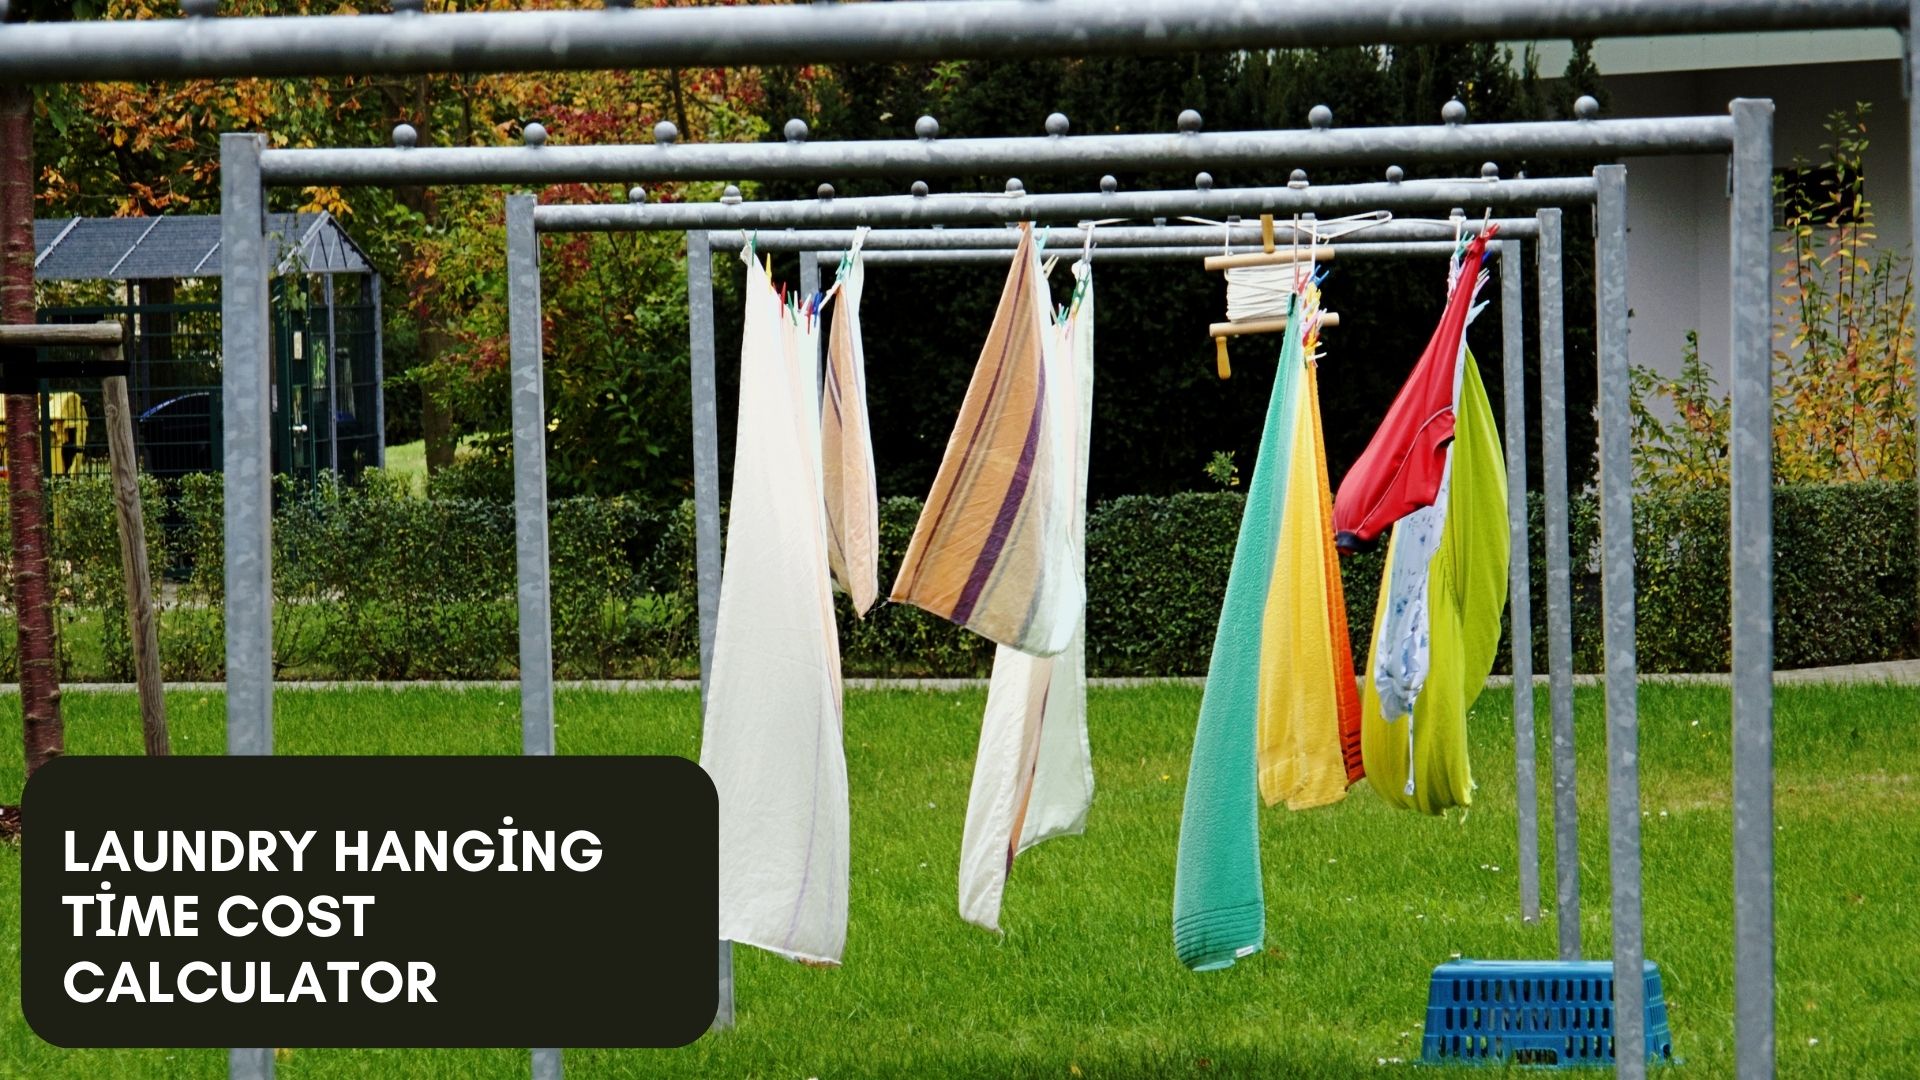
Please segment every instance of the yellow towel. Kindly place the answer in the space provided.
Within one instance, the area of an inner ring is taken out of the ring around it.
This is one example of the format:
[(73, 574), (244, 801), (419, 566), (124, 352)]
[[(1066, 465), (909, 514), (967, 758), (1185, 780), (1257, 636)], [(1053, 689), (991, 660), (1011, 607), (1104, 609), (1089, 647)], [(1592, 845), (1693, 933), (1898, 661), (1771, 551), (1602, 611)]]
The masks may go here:
[(1305, 364), (1303, 393), (1296, 396), (1292, 446), (1285, 483), (1286, 493), (1263, 620), (1258, 707), (1259, 792), (1268, 806), (1284, 800), (1290, 809), (1303, 810), (1336, 802), (1344, 797), (1347, 773), (1340, 745), (1341, 680), (1352, 681), (1351, 671), (1337, 671), (1331, 622), (1328, 548), (1332, 537), (1321, 490), (1325, 471), (1317, 417), (1317, 380), (1312, 363)]

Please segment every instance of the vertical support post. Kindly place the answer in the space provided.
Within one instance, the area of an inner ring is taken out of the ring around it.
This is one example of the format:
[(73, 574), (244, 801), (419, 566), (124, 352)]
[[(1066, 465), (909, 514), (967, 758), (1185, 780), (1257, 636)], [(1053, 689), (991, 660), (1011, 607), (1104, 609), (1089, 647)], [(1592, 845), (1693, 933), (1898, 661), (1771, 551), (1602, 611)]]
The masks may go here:
[(370, 275), (368, 286), (372, 291), (373, 347), (372, 375), (374, 386), (374, 426), (375, 430), (374, 459), (376, 467), (384, 469), (386, 465), (385, 454), (385, 425), (386, 413), (384, 395), (384, 351), (382, 297), (383, 279), (377, 271)]
[(274, 1051), (270, 1048), (235, 1048), (229, 1050), (229, 1061), (228, 1068), (230, 1080), (273, 1080), (275, 1073)]
[[(269, 258), (264, 225), (264, 192), (258, 171), (265, 138), (252, 134), (221, 135), (222, 402), (225, 551), (225, 625), (227, 753), (257, 755), (272, 754), (272, 680), (271, 461), (269, 336)], [(234, 1077), (271, 1077), (271, 1051), (235, 1050)], [(245, 1054), (265, 1054), (263, 1071), (240, 1072), (238, 1063)]]
[[(511, 412), (523, 755), (546, 756), (555, 754), (552, 671), (544, 394), (538, 240), (533, 219), (537, 197), (531, 194), (512, 194), (506, 198), (507, 263), (509, 296)], [(531, 1051), (531, 1074), (535, 1080), (560, 1080), (562, 1052), (556, 1048), (536, 1048)]]
[[(252, 133), (221, 135), (222, 393), (227, 754), (234, 755), (272, 754), (271, 399), (269, 295), (269, 259), (265, 231), (265, 200), (258, 167), (265, 138)], [(229, 1080), (274, 1080), (275, 1066), (272, 1048), (232, 1048), (229, 1052)]]
[(703, 703), (709, 686), (722, 561), (722, 540), (720, 531), (714, 324), (711, 253), (706, 232), (696, 231), (687, 233), (687, 272), (689, 309), (696, 538), (696, 557), (701, 687)]
[(330, 273), (323, 275), (323, 297), (327, 313), (327, 353), (324, 373), (326, 392), (323, 398), (327, 412), (326, 426), (329, 448), (329, 466), (335, 481), (339, 480), (338, 414), (337, 353), (334, 276)]
[[(722, 560), (722, 542), (719, 518), (717, 404), (711, 251), (707, 232), (696, 230), (687, 233), (687, 281), (689, 314), (695, 505), (697, 601), (699, 626), (700, 678), (703, 711), (708, 695), (718, 608)], [(734, 1022), (734, 985), (731, 941), (718, 941), (718, 1003), (712, 1026), (717, 1030), (732, 1029)]]
[(1558, 955), (1561, 960), (1578, 960), (1582, 952), (1576, 756), (1574, 743), (1569, 505), (1564, 378), (1564, 310), (1562, 212), (1557, 207), (1536, 211), (1539, 233), (1536, 249), (1540, 346), (1540, 391), (1541, 413), (1550, 727), (1552, 754)]
[[(820, 292), (820, 276), (818, 251), (804, 251), (799, 254), (799, 271), (800, 289), (803, 299), (809, 300)], [(816, 376), (816, 389), (824, 387), (825, 367), (825, 355), (823, 350), (815, 356)], [(819, 340), (823, 344), (825, 339), (823, 335)]]
[(820, 276), (817, 251), (801, 251), (798, 256), (800, 289), (803, 299), (810, 298), (820, 291)]
[(170, 744), (165, 711), (159, 647), (136, 458), (127, 378), (115, 375), (103, 379), (103, 395), (109, 446), (109, 467), (118, 528), (128, 622), (146, 753), (150, 756), (169, 756)]
[(532, 222), (536, 197), (530, 194), (509, 195), (506, 202), (509, 294), (511, 404), (523, 754), (553, 755), (554, 741), (545, 446), (545, 421), (538, 241)]
[(1773, 637), (1771, 420), (1772, 322), (1771, 263), (1772, 197), (1772, 101), (1738, 98), (1730, 104), (1735, 130), (1732, 164), (1730, 236), (1731, 387), (1730, 466), (1734, 947), (1736, 1075), (1744, 1079), (1773, 1077), (1775, 1061), (1773, 861)]
[(1540, 915), (1537, 790), (1538, 786), (1533, 687), (1527, 489), (1527, 454), (1524, 337), (1520, 242), (1508, 239), (1500, 244), (1501, 307), (1503, 339), (1503, 382), (1510, 541), (1510, 591), (1509, 608), (1515, 759), (1518, 883), (1522, 921), (1538, 922)]
[(1644, 1011), (1641, 845), (1640, 840), (1631, 435), (1629, 376), (1625, 166), (1607, 164), (1596, 168), (1596, 252), (1601, 513), (1610, 860), (1616, 1075), (1641, 1080), (1647, 1071)]

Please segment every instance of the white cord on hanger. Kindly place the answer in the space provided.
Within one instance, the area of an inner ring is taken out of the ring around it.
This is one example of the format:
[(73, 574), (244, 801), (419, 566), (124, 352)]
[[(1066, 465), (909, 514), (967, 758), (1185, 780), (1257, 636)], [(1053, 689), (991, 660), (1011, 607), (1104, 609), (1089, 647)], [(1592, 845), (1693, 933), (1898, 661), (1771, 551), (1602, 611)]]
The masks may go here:
[[(1329, 240), (1366, 228), (1396, 220), (1390, 211), (1381, 210), (1361, 213), (1338, 218), (1318, 220), (1316, 224), (1322, 237)], [(1196, 216), (1179, 216), (1176, 220), (1197, 225), (1231, 227), (1236, 224), (1247, 225), (1244, 221), (1236, 223), (1220, 219), (1212, 219)]]
[(1226, 270), (1227, 293), (1227, 321), (1234, 322), (1280, 318), (1288, 314), (1292, 297), (1312, 274), (1313, 262), (1299, 260), (1301, 232), (1307, 233), (1307, 251), (1315, 250), (1322, 242), (1321, 226), (1345, 224), (1344, 220), (1332, 222), (1308, 222), (1304, 231), (1297, 217), (1294, 222), (1292, 248), (1296, 259), (1291, 263), (1233, 267)]
[(1227, 291), (1227, 318), (1230, 323), (1283, 317), (1287, 314), (1292, 296), (1297, 290), (1298, 277), (1295, 266), (1289, 264), (1232, 267), (1226, 271)]

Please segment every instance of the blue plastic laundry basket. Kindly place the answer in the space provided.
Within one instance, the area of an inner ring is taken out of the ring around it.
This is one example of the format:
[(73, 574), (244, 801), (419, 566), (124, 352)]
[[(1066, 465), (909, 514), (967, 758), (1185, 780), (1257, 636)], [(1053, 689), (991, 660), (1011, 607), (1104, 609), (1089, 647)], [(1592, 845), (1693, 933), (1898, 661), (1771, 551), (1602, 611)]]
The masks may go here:
[[(1439, 965), (1432, 973), (1421, 1059), (1428, 1063), (1471, 1064), (1510, 1064), (1549, 1067), (1605, 1066), (1614, 1063), (1613, 964), (1603, 961), (1491, 961), (1459, 960)], [(1644, 963), (1646, 1051), (1650, 1062), (1672, 1061), (1672, 1044), (1659, 970), (1654, 963)]]

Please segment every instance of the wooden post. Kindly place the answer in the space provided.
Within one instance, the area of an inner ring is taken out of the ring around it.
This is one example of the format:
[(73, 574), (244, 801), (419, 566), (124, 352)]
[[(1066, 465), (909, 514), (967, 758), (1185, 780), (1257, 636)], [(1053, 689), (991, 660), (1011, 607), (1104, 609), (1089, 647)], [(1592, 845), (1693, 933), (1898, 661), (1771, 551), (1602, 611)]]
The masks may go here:
[(151, 582), (126, 377), (116, 375), (102, 379), (110, 455), (110, 474), (117, 520), (130, 634), (146, 752), (150, 756), (166, 756), (171, 753), (165, 712), (156, 611)]
[(109, 440), (111, 484), (114, 497), (130, 631), (147, 754), (161, 757), (171, 752), (165, 716), (156, 617), (149, 570), (127, 385), (124, 375), (106, 373), (123, 369), (123, 332), (119, 323), (110, 321), (90, 324), (29, 324), (0, 326), (0, 348), (93, 347), (99, 350), (97, 362), (36, 364), (41, 374), (101, 375)]

